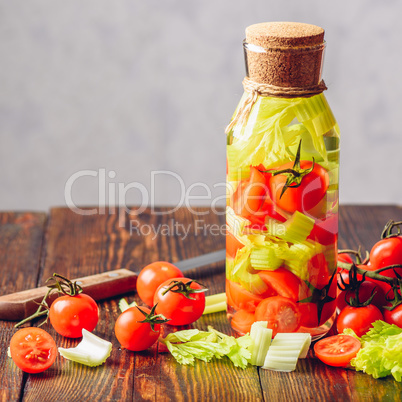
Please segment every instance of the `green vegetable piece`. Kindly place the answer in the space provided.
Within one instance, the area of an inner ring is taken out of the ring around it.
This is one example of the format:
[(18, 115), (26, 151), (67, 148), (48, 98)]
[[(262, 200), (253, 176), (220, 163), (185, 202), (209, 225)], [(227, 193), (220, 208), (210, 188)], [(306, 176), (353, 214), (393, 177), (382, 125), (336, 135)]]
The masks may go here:
[(250, 336), (253, 340), (253, 344), (250, 349), (251, 353), (251, 357), (250, 362), (253, 365), (262, 366), (264, 363), (266, 355), (271, 344), (272, 334), (272, 329), (267, 329), (267, 321), (258, 321), (252, 324), (250, 332)]
[(83, 337), (81, 342), (74, 348), (67, 349), (59, 347), (58, 349), (60, 354), (65, 358), (81, 364), (93, 367), (101, 365), (105, 362), (110, 355), (112, 348), (112, 343), (102, 339), (83, 328), (82, 333)]
[(123, 312), (129, 308), (137, 306), (137, 303), (134, 301), (130, 304), (129, 305), (125, 298), (121, 298), (119, 302), (119, 309)]
[(203, 314), (203, 315), (224, 311), (226, 311), (227, 307), (226, 297), (226, 293), (222, 293), (218, 294), (206, 296), (205, 301), (205, 308)]
[(351, 329), (346, 329), (344, 333), (355, 337), (360, 340), (362, 346), (355, 358), (352, 359), (350, 363), (357, 371), (362, 371), (376, 378), (386, 377), (384, 376), (392, 375), (396, 381), (401, 382), (402, 376), (402, 329), (393, 324), (389, 324), (381, 320), (373, 322), (373, 327), (364, 335), (359, 339)]
[(227, 356), (233, 363), (237, 367), (246, 368), (251, 355), (248, 349), (251, 345), (252, 341), (250, 337), (246, 335), (237, 339), (219, 332), (208, 326), (208, 331), (200, 331), (197, 329), (178, 331), (170, 334), (165, 338), (159, 340), (164, 343), (178, 363), (186, 365), (193, 365), (196, 359), (208, 362), (215, 358), (219, 359)]

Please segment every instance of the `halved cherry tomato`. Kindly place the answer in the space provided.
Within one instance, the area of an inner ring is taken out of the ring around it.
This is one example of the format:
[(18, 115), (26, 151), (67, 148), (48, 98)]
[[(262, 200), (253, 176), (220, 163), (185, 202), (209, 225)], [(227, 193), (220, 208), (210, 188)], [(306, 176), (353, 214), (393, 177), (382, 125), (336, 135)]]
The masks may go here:
[(337, 322), (336, 324), (338, 333), (342, 333), (345, 328), (350, 328), (360, 337), (366, 333), (372, 326), (375, 321), (384, 319), (383, 315), (379, 309), (375, 306), (371, 304), (367, 306), (361, 307), (356, 307), (346, 306), (340, 313), (337, 318)]
[(266, 270), (260, 271), (259, 270), (258, 274), (261, 278), (264, 281), (271, 291), (271, 292), (290, 299), (294, 301), (302, 300), (308, 296), (310, 292), (306, 284), (298, 278), (298, 277), (285, 268), (281, 267), (273, 271)]
[[(285, 174), (278, 174), (270, 177), (269, 182), (270, 194), (272, 199), (277, 206), (288, 212), (296, 212), (294, 211), (304, 212), (310, 210), (318, 204), (325, 195), (329, 184), (329, 179), (328, 172), (320, 164), (315, 163), (313, 170), (304, 177), (298, 187), (288, 187), (281, 196), (282, 190), (286, 183), (287, 177)], [(300, 165), (301, 169), (307, 169), (311, 168), (313, 163), (311, 161), (301, 160)], [(273, 169), (278, 170), (291, 169), (295, 163), (291, 162)]]
[(267, 328), (273, 329), (273, 337), (279, 332), (296, 332), (300, 326), (301, 316), (297, 306), (291, 299), (280, 296), (274, 296), (266, 299), (259, 304), (256, 310), (255, 315), (256, 321), (267, 321), (268, 323)]
[(252, 293), (243, 288), (240, 284), (233, 282), (227, 279), (226, 282), (226, 291), (228, 307), (229, 306), (233, 307), (236, 310), (245, 310), (249, 312), (254, 312), (257, 307), (259, 303), (261, 303), (264, 297)]
[(346, 367), (349, 363), (357, 354), (361, 347), (359, 340), (349, 335), (342, 335), (344, 334), (327, 337), (320, 340), (314, 345), (314, 351), (316, 356), (324, 363), (331, 366), (340, 367)]
[(246, 310), (238, 310), (233, 316), (230, 322), (233, 329), (234, 329), (241, 334), (245, 334), (251, 331), (251, 325), (256, 321), (254, 313), (250, 312)]
[(50, 334), (40, 328), (34, 327), (29, 327), (18, 330), (11, 339), (10, 344), (10, 351), (12, 359), (19, 368), (25, 372), (30, 373), (39, 373), (44, 371), (50, 367), (54, 362), (58, 353), (56, 344)]
[(142, 269), (138, 276), (136, 285), (138, 294), (142, 301), (149, 306), (153, 306), (153, 300), (156, 289), (164, 282), (169, 279), (183, 277), (182, 273), (177, 267), (170, 263), (165, 261), (157, 261), (146, 266)]
[(235, 236), (229, 231), (226, 231), (226, 251), (227, 255), (233, 258), (236, 256), (237, 250), (242, 248), (245, 246), (241, 242), (237, 240)]
[(51, 304), (49, 312), (49, 319), (54, 329), (61, 335), (71, 338), (75, 338), (82, 337), (82, 329), (85, 329), (92, 333), (98, 322), (99, 314), (98, 306), (92, 297), (83, 293), (81, 293), (74, 296), (67, 295), (59, 297)]
[(237, 215), (239, 215), (248, 219), (258, 211), (263, 203), (265, 195), (268, 189), (266, 183), (265, 176), (255, 167), (251, 166), (250, 171), (250, 178), (241, 182), (233, 196), (233, 209)]

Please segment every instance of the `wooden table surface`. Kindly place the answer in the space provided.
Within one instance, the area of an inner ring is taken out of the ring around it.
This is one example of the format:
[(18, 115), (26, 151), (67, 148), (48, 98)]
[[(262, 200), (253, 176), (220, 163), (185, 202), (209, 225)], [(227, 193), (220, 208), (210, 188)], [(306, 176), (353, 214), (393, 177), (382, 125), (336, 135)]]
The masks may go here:
[[(24, 374), (7, 356), (7, 348), (14, 331), (13, 322), (0, 321), (0, 401), (101, 401), (142, 400), (280, 401), (307, 400), (322, 401), (341, 400), (374, 401), (402, 400), (402, 385), (390, 377), (378, 380), (360, 372), (328, 367), (312, 357), (299, 361), (296, 371), (289, 373), (274, 372), (250, 366), (244, 370), (235, 368), (226, 358), (209, 363), (198, 362), (193, 366), (181, 366), (167, 353), (158, 353), (157, 345), (146, 351), (137, 353), (121, 350), (113, 332), (114, 324), (119, 314), (118, 298), (100, 302), (100, 320), (93, 333), (114, 343), (111, 356), (103, 366), (93, 368), (73, 363), (58, 356), (54, 365), (43, 373), (34, 375)], [(207, 208), (195, 208), (206, 214), (196, 216), (183, 208), (173, 213), (156, 215), (147, 210), (138, 216), (129, 216), (112, 211), (112, 214), (80, 216), (65, 208), (54, 208), (49, 214), (16, 212), (0, 213), (0, 295), (39, 286), (55, 272), (73, 278), (125, 267), (137, 271), (150, 262), (164, 260), (173, 262), (223, 248), (225, 243), (223, 235), (208, 236), (211, 229), (217, 233), (224, 222), (224, 216), (215, 214)], [(357, 248), (360, 244), (369, 249), (378, 239), (382, 228), (389, 219), (402, 220), (402, 208), (390, 206), (342, 206), (340, 213), (340, 248)], [(211, 294), (224, 291), (224, 264), (215, 264), (202, 272), (194, 271), (192, 276), (207, 284)], [(194, 326), (203, 330), (209, 325), (228, 334), (233, 334), (223, 312), (203, 317)], [(80, 341), (62, 338), (47, 323), (43, 328), (53, 336), (58, 346), (73, 347)], [(140, 222), (142, 231), (130, 233), (130, 219), (134, 228)], [(158, 226), (166, 229), (163, 234), (156, 235), (153, 229)], [(186, 237), (180, 228), (180, 223), (191, 229)], [(126, 295), (131, 302), (136, 295)]]

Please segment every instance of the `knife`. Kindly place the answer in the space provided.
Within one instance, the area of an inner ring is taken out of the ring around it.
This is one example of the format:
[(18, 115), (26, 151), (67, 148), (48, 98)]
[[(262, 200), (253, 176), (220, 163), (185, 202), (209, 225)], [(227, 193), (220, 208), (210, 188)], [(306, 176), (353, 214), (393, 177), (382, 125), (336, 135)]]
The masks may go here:
[[(94, 275), (73, 279), (83, 288), (84, 292), (96, 300), (100, 300), (131, 292), (135, 290), (138, 273), (123, 268)], [(2, 296), (0, 296), (0, 320), (21, 320), (33, 314), (49, 288), (46, 286), (35, 288)], [(224, 261), (225, 257), (225, 248), (217, 251), (209, 253), (174, 263), (182, 272), (186, 272), (196, 268), (200, 268), (216, 262)], [(49, 305), (58, 295), (54, 292), (47, 300)]]

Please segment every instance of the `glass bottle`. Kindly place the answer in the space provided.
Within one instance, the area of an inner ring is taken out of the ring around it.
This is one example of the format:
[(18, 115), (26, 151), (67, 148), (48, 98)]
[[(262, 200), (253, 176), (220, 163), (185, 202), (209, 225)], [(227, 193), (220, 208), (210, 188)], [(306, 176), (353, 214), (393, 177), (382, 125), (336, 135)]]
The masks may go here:
[(267, 321), (274, 334), (278, 332), (310, 332), (315, 339), (326, 334), (334, 321), (336, 305), (336, 275), (338, 216), (339, 129), (323, 92), (327, 88), (321, 78), (324, 47), (324, 30), (317, 26), (299, 23), (272, 22), (253, 25), (247, 28), (244, 44), (246, 75), (243, 84), (245, 91), (227, 129), (227, 185), (226, 289), (228, 305), (228, 317), (233, 328), (240, 333), (247, 333), (254, 321)]

